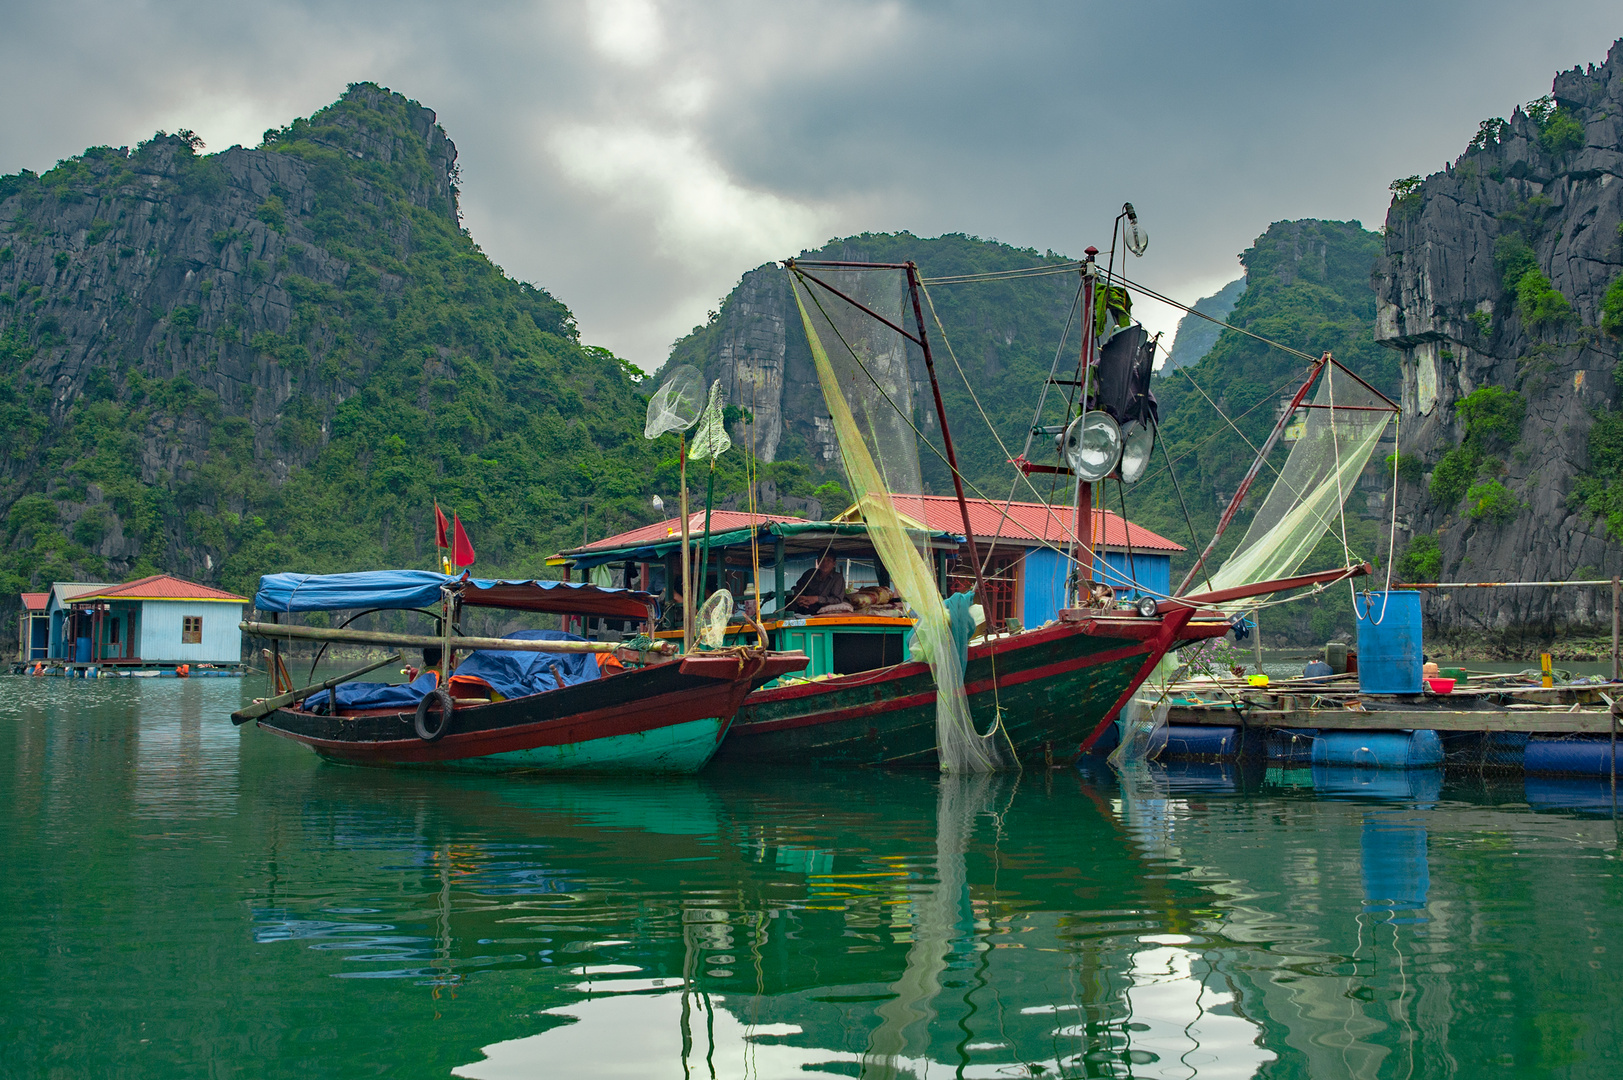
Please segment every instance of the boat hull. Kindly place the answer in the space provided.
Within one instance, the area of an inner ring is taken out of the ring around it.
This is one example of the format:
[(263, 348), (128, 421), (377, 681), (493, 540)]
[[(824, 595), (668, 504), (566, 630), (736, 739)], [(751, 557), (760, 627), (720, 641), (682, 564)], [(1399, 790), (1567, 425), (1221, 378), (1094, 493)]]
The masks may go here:
[[(971, 714), (978, 731), (991, 730), (1001, 706), (1004, 728), (1024, 766), (1050, 765), (1075, 761), (1085, 740), (1147, 676), (1168, 648), (1227, 631), (1227, 623), (1107, 617), (1075, 618), (971, 647), (965, 682)], [(788, 762), (936, 768), (935, 685), (927, 664), (914, 663), (806, 684), (757, 690), (744, 701), (715, 760), (723, 762)]]
[(673, 663), (623, 673), (527, 697), (456, 707), (448, 733), (432, 743), (416, 737), (413, 712), (374, 710), (330, 716), (299, 709), (282, 709), (258, 721), (260, 727), (308, 746), (327, 760), (356, 765), (433, 767), (499, 771), (693, 773), (709, 762), (753, 680), (801, 669), (805, 657), (770, 654), (763, 656), (695, 656)]

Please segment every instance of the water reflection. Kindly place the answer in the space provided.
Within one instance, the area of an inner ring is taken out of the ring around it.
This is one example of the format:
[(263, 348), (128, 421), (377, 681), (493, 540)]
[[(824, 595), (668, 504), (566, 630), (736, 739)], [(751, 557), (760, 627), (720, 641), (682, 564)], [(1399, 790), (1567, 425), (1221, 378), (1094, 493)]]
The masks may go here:
[(166, 686), (25, 687), (0, 701), (0, 804), (14, 824), (0, 839), (12, 886), (0, 895), (0, 918), (13, 936), (2, 968), (14, 1003), (1, 1013), (0, 1074), (256, 1075), (1017, 1076), (1153, 1077), (1550, 1075), (1604, 1077), (1620, 1048), (1608, 1005), (1623, 987), (1607, 952), (1623, 927), (1609, 789), (1484, 776), (1228, 765), (966, 779), (845, 772), (717, 772), (694, 779), (594, 782), (384, 772), (324, 766), (303, 750), (223, 721), (230, 707), (168, 680)]

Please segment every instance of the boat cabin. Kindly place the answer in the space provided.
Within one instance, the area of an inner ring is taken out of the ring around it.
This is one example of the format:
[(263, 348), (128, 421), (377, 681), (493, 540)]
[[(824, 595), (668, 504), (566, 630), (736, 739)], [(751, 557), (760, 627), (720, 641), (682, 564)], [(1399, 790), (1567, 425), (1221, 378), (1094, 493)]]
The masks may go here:
[[(1074, 512), (1070, 508), (1040, 503), (966, 499), (978, 551), (985, 567), (987, 616), (993, 626), (1038, 627), (1056, 618), (1064, 603), (1071, 548), (1076, 536)], [(1118, 600), (1133, 601), (1146, 594), (1165, 598), (1171, 594), (1171, 557), (1186, 548), (1108, 510), (1094, 509), (1091, 539), (1094, 580), (1114, 587)], [(915, 512), (922, 520), (909, 522), (923, 529), (963, 533), (963, 515), (955, 496), (907, 496), (901, 507), (905, 517)], [(834, 519), (840, 522), (861, 522), (860, 506), (854, 505)], [(957, 555), (967, 561), (970, 551), (966, 542)]]

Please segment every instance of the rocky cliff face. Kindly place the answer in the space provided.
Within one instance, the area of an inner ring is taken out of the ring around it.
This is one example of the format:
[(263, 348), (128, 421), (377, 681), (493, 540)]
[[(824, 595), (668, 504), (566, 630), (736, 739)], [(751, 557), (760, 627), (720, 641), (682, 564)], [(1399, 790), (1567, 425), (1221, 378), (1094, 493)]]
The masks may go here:
[[(1455, 163), (1421, 181), (1398, 182), (1387, 222), (1385, 254), (1376, 266), (1377, 338), (1402, 358), (1404, 415), (1400, 444), (1407, 478), (1400, 491), (1400, 526), (1414, 554), (1403, 569), (1445, 580), (1523, 581), (1604, 578), (1623, 572), (1623, 552), (1598, 520), (1573, 500), (1574, 486), (1589, 467), (1588, 439), (1595, 414), (1615, 403), (1618, 342), (1600, 330), (1604, 294), (1623, 267), (1623, 41), (1601, 66), (1559, 74), (1551, 98), (1516, 111), (1509, 120), (1490, 121)], [(1547, 634), (1610, 621), (1610, 590), (1529, 590), (1445, 593), (1427, 601), (1428, 614), (1443, 631)]]
[(626, 367), (604, 351), (580, 346), (568, 308), (540, 289), (508, 279), (479, 252), (458, 221), (456, 151), (430, 110), (371, 84), (357, 84), (335, 105), (267, 134), (263, 146), (203, 156), (188, 133), (158, 136), (134, 149), (97, 147), (42, 174), (0, 177), (0, 496), (1, 596), (63, 578), (122, 578), (161, 569), (242, 590), (268, 570), (432, 564), (432, 500), (459, 509), (481, 542), (481, 566), (518, 570), (578, 534), (585, 499), (601, 528), (640, 522), (659, 454), (639, 437), (641, 404)]

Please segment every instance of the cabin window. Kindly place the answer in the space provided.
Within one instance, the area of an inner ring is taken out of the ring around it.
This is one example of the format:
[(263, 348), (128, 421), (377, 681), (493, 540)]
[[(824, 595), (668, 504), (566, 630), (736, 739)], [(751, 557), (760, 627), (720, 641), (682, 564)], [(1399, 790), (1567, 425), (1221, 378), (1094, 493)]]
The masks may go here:
[(202, 616), (184, 616), (183, 621), (182, 644), (202, 644)]
[(904, 633), (844, 633), (834, 632), (832, 647), (833, 673), (850, 674), (882, 668), (901, 663), (906, 659), (903, 649)]
[(111, 619), (108, 624), (108, 639), (110, 644), (118, 644), (120, 639), (120, 620), (116, 619)]

